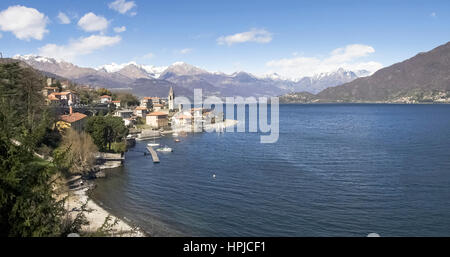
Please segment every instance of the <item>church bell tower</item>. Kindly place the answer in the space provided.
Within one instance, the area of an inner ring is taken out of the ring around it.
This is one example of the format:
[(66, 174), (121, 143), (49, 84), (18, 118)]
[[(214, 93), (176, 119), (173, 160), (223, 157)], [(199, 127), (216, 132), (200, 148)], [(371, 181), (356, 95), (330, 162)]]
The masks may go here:
[(169, 110), (172, 111), (174, 110), (174, 101), (175, 97), (174, 92), (172, 87), (170, 87), (169, 95), (168, 96), (168, 100)]

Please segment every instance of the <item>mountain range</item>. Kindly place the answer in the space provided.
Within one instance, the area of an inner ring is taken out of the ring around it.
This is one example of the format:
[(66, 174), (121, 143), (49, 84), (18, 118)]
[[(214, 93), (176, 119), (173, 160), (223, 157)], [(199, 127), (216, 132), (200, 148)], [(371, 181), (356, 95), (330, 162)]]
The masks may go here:
[(369, 77), (359, 78), (342, 85), (327, 88), (315, 95), (308, 92), (293, 93), (285, 95), (279, 101), (287, 103), (300, 102), (304, 103), (313, 102), (392, 102), (409, 103), (432, 102), (450, 102), (450, 41), (427, 52), (420, 53), (411, 58), (388, 67), (379, 70)]
[(201, 88), (204, 95), (213, 95), (221, 97), (234, 96), (241, 96), (245, 97), (252, 96), (276, 96), (294, 92), (299, 92), (303, 91), (315, 94), (329, 87), (340, 85), (354, 80), (360, 77), (370, 75), (367, 71), (348, 71), (341, 68), (333, 72), (319, 74), (309, 77), (304, 77), (296, 81), (283, 79), (277, 74), (268, 75), (263, 77), (259, 77), (243, 71), (230, 74), (211, 72), (183, 62), (178, 62), (166, 67), (161, 67), (142, 65), (132, 62), (120, 65), (116, 64), (105, 65), (95, 68), (80, 67), (71, 63), (46, 57), (30, 55), (16, 56), (14, 58), (25, 62), (34, 68), (43, 72), (47, 75), (65, 78), (80, 84), (119, 90), (130, 90), (135, 94), (141, 96), (166, 96), (170, 87), (173, 87), (177, 95), (192, 97), (194, 88)]

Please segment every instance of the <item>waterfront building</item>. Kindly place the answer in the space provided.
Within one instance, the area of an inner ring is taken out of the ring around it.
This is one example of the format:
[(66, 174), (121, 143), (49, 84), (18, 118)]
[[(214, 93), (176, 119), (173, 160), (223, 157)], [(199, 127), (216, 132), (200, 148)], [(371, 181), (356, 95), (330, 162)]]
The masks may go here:
[(146, 116), (146, 124), (156, 129), (164, 128), (168, 127), (168, 114), (163, 112), (152, 112)]
[(173, 127), (179, 127), (190, 126), (192, 123), (192, 115), (189, 111), (185, 111), (183, 112), (177, 112), (172, 118), (172, 123), (171, 123)]

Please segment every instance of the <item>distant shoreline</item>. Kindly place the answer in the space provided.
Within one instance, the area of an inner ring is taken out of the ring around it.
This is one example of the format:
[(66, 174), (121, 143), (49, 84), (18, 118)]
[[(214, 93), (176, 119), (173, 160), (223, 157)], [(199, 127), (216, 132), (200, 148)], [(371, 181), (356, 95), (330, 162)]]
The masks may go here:
[(280, 102), (280, 105), (294, 105), (298, 104), (309, 105), (317, 105), (336, 104), (336, 105), (343, 104), (341, 105), (350, 104), (363, 104), (384, 105), (449, 105), (450, 103), (450, 102), (427, 102), (411, 103), (407, 103), (387, 102)]

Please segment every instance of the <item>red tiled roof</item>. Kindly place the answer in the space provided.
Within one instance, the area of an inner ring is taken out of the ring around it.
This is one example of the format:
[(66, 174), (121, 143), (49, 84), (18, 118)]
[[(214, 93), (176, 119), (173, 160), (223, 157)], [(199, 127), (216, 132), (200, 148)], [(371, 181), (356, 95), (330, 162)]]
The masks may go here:
[(101, 98), (111, 98), (111, 96), (106, 95), (102, 95), (104, 96), (101, 96)]
[(122, 101), (112, 101), (112, 103), (120, 103)]
[(71, 93), (72, 92), (55, 92), (53, 93), (49, 94), (51, 95), (67, 95)]
[(59, 100), (54, 94), (50, 94), (49, 96), (48, 94), (48, 99), (51, 100)]
[(148, 116), (168, 116), (168, 114), (163, 112), (153, 112), (147, 115)]
[(155, 104), (152, 106), (157, 107), (163, 107), (165, 105), (159, 104)]
[(192, 119), (192, 117), (187, 115), (181, 115), (175, 118), (182, 119)]
[(136, 107), (135, 110), (147, 110), (147, 108), (143, 107)]
[(77, 121), (81, 120), (87, 117), (87, 115), (80, 113), (75, 113), (67, 115), (62, 115), (60, 118), (61, 120), (69, 123), (73, 123)]

